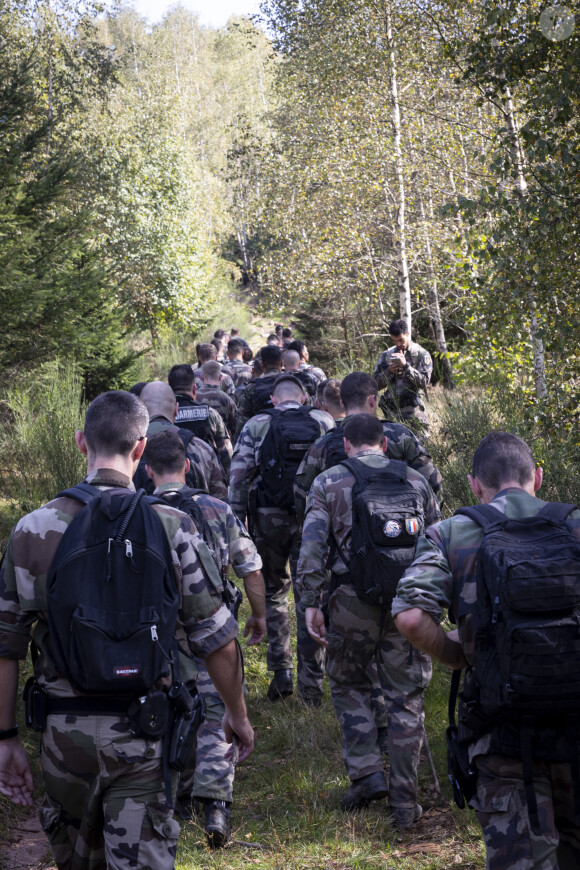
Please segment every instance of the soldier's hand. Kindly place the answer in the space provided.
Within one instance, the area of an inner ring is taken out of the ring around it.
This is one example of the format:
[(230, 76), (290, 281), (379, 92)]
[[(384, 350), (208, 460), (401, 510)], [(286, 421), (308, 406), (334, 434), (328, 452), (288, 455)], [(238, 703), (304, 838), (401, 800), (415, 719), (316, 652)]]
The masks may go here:
[(26, 751), (16, 736), (15, 738), (0, 742), (0, 792), (6, 796), (14, 803), (21, 806), (33, 807), (33, 779)]
[(226, 751), (226, 756), (228, 760), (232, 760), (234, 751), (233, 738), (235, 734), (237, 738), (237, 761), (241, 762), (248, 758), (252, 753), (254, 748), (254, 732), (246, 714), (242, 715), (234, 716), (226, 711), (222, 721), (222, 726), (226, 737), (226, 741), (233, 745)]
[(260, 643), (264, 638), (266, 634), (266, 621), (265, 617), (262, 618), (251, 615), (246, 622), (244, 630), (244, 638), (250, 636), (248, 640), (248, 645), (254, 645)]
[(406, 361), (403, 354), (397, 353), (399, 354), (392, 354), (390, 358), (389, 365), (389, 372), (397, 372), (401, 370), (404, 366)]
[(326, 639), (326, 630), (323, 613), (319, 608), (311, 607), (305, 607), (305, 616), (306, 626), (310, 636), (322, 646), (327, 647), (328, 643)]

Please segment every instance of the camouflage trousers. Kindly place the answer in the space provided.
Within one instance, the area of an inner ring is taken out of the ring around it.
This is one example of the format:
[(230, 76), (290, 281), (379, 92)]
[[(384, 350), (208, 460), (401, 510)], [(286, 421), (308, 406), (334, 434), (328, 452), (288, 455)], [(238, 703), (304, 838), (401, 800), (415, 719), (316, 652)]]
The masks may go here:
[(222, 726), (222, 720), (225, 710), (223, 702), (212, 682), (202, 659), (194, 658), (197, 665), (197, 675), (196, 686), (206, 705), (206, 716), (197, 734), (196, 762), (193, 769), (184, 771), (180, 776), (177, 796), (203, 798), (231, 802), (234, 777), (234, 767), (226, 757), (226, 752), (230, 745), (226, 741)]
[(40, 820), (50, 842), (52, 853), (59, 870), (130, 870), (173, 870), (179, 831), (179, 825), (166, 803), (162, 757), (163, 740), (152, 742), (132, 736), (127, 717), (89, 715), (76, 716), (70, 715), (50, 715), (41, 741), (42, 763), (46, 793), (40, 810)]
[[(297, 636), (296, 640), (298, 688), (300, 697), (321, 697), (324, 672), (324, 650), (310, 636), (306, 628), (305, 611), (300, 602), (300, 593), (296, 583), (296, 572), (301, 540), (301, 530), (295, 516), (277, 508), (258, 508), (254, 521), (255, 543), (263, 562), (262, 572), (266, 590), (266, 614), (268, 641), (267, 661), (269, 670), (275, 671), (292, 668), (292, 657), (290, 645), (290, 631), (288, 611), (288, 595), (292, 583), (296, 610)], [(290, 566), (290, 576), (288, 572), (288, 562)]]
[(339, 587), (329, 598), (329, 612), (327, 673), (329, 678), (333, 704), (342, 729), (343, 739), (343, 757), (349, 778), (353, 781), (381, 770), (382, 761), (376, 725), (372, 710), (373, 678), (369, 665), (374, 657), (387, 710), (389, 758), (390, 762), (389, 801), (392, 807), (413, 808), (417, 799), (417, 769), (424, 730), (424, 692), (430, 681), (432, 670), (430, 658), (412, 646), (398, 631), (390, 614), (359, 600), (352, 587), (345, 585)]
[(534, 763), (534, 785), (542, 833), (538, 837), (531, 829), (527, 809), (521, 761), (494, 755), (478, 755), (474, 758), (478, 771), (477, 794), (469, 803), (475, 810), (482, 828), (487, 854), (486, 867), (491, 870), (576, 870), (580, 865), (580, 829), (575, 821), (573, 784), (569, 764)]

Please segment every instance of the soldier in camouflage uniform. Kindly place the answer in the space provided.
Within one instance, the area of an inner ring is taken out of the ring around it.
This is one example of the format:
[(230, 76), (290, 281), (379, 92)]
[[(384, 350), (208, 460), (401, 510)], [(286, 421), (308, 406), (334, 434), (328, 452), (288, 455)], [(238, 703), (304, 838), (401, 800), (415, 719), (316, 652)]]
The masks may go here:
[[(195, 484), (197, 488), (203, 489), (216, 498), (227, 499), (227, 484), (223, 467), (217, 458), (215, 452), (202, 440), (193, 436), (187, 445), (186, 454), (190, 462), (190, 471), (195, 475)], [(174, 423), (178, 408), (173, 391), (169, 385), (159, 381), (147, 383), (141, 394), (141, 399), (146, 406), (149, 413), (150, 421), (147, 431), (148, 438), (168, 428), (179, 433), (179, 428)]]
[(211, 446), (218, 457), (228, 478), (233, 449), (228, 430), (222, 417), (209, 403), (202, 400), (196, 401), (197, 390), (196, 383), (191, 366), (187, 364), (179, 364), (172, 367), (168, 374), (168, 383), (174, 393), (179, 407), (175, 420), (175, 425), (188, 430)]
[[(416, 436), (406, 427), (401, 424), (382, 420), (384, 433), (387, 439), (387, 458), (400, 460), (420, 473), (427, 480), (440, 502), (442, 502), (442, 479), (430, 456)], [(340, 393), (345, 415), (343, 418), (335, 418), (336, 426), (343, 426), (354, 414), (363, 413), (376, 414), (378, 389), (374, 379), (364, 372), (353, 372), (346, 376), (340, 387)], [(330, 436), (323, 436), (313, 444), (300, 466), (295, 481), (294, 490), (298, 520), (303, 521), (307, 497), (315, 477), (328, 467), (326, 452)]]
[[(256, 502), (261, 480), (260, 465), (261, 450), (272, 420), (269, 414), (257, 414), (244, 427), (235, 446), (230, 476), (230, 504), (242, 523), (248, 517), (253, 536), (263, 561), (263, 571), (266, 587), (266, 609), (269, 644), (267, 660), (269, 669), (275, 673), (267, 696), (272, 700), (292, 693), (292, 660), (288, 611), (288, 596), (290, 585), (295, 579), (296, 566), (300, 545), (300, 527), (293, 512), (280, 507), (259, 507)], [(298, 590), (294, 584), (297, 626), (298, 685), (300, 697), (307, 703), (319, 704), (323, 674), (322, 668), (323, 656), (306, 631)], [(282, 412), (301, 407), (303, 392), (300, 383), (290, 376), (281, 375), (274, 388), (273, 400), (278, 410)], [(312, 408), (309, 415), (318, 423), (321, 434), (329, 427), (328, 416)], [(287, 569), (290, 561), (290, 577)]]
[(200, 377), (197, 382), (198, 400), (207, 402), (221, 417), (229, 434), (233, 435), (236, 427), (237, 406), (233, 398), (220, 388), (220, 371), (219, 364), (213, 360), (202, 365)]
[[(209, 845), (213, 848), (224, 846), (229, 837), (234, 768), (230, 759), (226, 755), (227, 745), (221, 724), (225, 709), (202, 660), (196, 657), (179, 667), (182, 678), (195, 683), (206, 704), (206, 717), (198, 732), (195, 768), (181, 773), (176, 810), (182, 818), (191, 818), (192, 797), (203, 804), (205, 818), (205, 827)], [(249, 534), (226, 503), (204, 493), (191, 496), (202, 513), (209, 535), (207, 541), (221, 575), (226, 576), (230, 563), (239, 578), (243, 579), (251, 610), (244, 632), (250, 645), (259, 643), (266, 634), (264, 582), (261, 573), (262, 561)], [(148, 473), (155, 485), (155, 495), (178, 507), (181, 492), (187, 490), (185, 481), (188, 465), (182, 440), (174, 432), (166, 431), (149, 440), (145, 454)], [(199, 527), (198, 532), (203, 535), (204, 530)]]
[[(580, 827), (574, 812), (574, 789), (570, 765), (533, 762), (534, 785), (542, 828), (541, 836), (534, 834), (530, 826), (521, 761), (492, 753), (493, 731), (488, 731), (469, 744), (469, 758), (478, 770), (477, 792), (470, 802), (482, 826), (489, 870), (551, 870), (580, 867)], [(472, 613), (476, 591), (478, 557), (483, 535), (482, 528), (467, 516), (458, 515), (432, 526), (419, 543), (415, 560), (399, 583), (392, 610), (398, 627), (411, 641), (453, 669), (468, 668), (465, 681), (469, 681), (475, 651)], [(530, 448), (522, 439), (509, 433), (493, 432), (482, 440), (474, 455), (473, 474), (469, 478), (475, 496), (483, 504), (489, 504), (509, 517), (516, 519), (538, 515), (545, 503), (534, 495), (542, 483), (542, 469), (536, 467)], [(440, 624), (442, 615), (450, 606), (457, 619), (458, 629), (446, 634)], [(574, 510), (567, 518), (568, 527), (580, 538), (580, 510)]]
[(227, 352), (228, 360), (223, 364), (222, 372), (229, 375), (232, 379), (236, 390), (241, 386), (248, 384), (252, 379), (252, 370), (250, 366), (242, 360), (243, 348), (242, 340), (233, 337), (229, 342), (227, 348)]
[(300, 368), (309, 372), (315, 379), (318, 382), (326, 379), (326, 375), (322, 369), (309, 363), (309, 355), (308, 350), (304, 341), (300, 339), (295, 339), (290, 343), (286, 349), (296, 351), (300, 358)]
[(390, 322), (389, 332), (394, 345), (380, 355), (373, 375), (380, 389), (387, 388), (381, 399), (381, 408), (390, 419), (416, 417), (426, 428), (427, 420), (425, 409), (424, 396), (432, 375), (433, 363), (430, 354), (417, 343), (412, 341), (407, 322), (401, 319)]
[[(130, 719), (123, 713), (89, 712), (88, 705), (99, 698), (81, 695), (56, 669), (52, 655), (46, 609), (46, 578), (62, 536), (82, 505), (74, 499), (62, 496), (24, 517), (11, 532), (0, 575), (0, 791), (18, 804), (32, 806), (32, 777), (24, 749), (13, 732), (19, 661), (26, 658), (31, 636), (37, 652), (34, 662), (35, 677), (48, 696), (47, 726), (42, 735), (42, 763), (46, 793), (39, 814), (58, 868), (126, 870), (137, 867), (173, 870), (179, 827), (166, 803), (162, 739), (154, 741), (132, 735)], [(209, 550), (194, 529), (190, 518), (168, 506), (153, 505), (167, 537), (175, 579), (180, 589), (179, 636), (189, 650), (204, 659), (226, 706), (225, 729), (229, 740), (236, 732), (245, 757), (253, 750), (253, 733), (246, 714), (236, 642), (237, 625), (218, 594), (220, 579)], [(121, 391), (100, 395), (88, 409), (84, 432), (76, 432), (77, 445), (88, 457), (88, 475), (85, 482), (102, 490), (131, 491), (131, 476), (145, 446), (148, 417), (145, 406), (135, 396)], [(70, 704), (77, 698), (86, 705), (77, 714)], [(59, 711), (66, 703), (70, 711)]]
[[(347, 467), (339, 464), (315, 478), (308, 500), (298, 567), (298, 582), (306, 612), (307, 627), (312, 637), (327, 648), (327, 669), (332, 699), (343, 733), (343, 756), (351, 784), (341, 804), (343, 809), (352, 810), (384, 797), (387, 793), (377, 729), (371, 707), (372, 678), (369, 674), (369, 664), (375, 658), (388, 712), (388, 741), (390, 764), (389, 801), (395, 824), (406, 828), (421, 816), (421, 809), (417, 803), (417, 768), (423, 736), (424, 692), (431, 678), (431, 661), (399, 634), (390, 615), (379, 607), (360, 600), (348, 578), (347, 566), (351, 553), (353, 475)], [(380, 422), (371, 414), (354, 415), (344, 428), (347, 457), (377, 469), (388, 467), (390, 461), (384, 454), (386, 442)], [(407, 468), (407, 480), (417, 492), (422, 505), (426, 526), (440, 519), (439, 505), (431, 489), (420, 474)], [(328, 629), (321, 608), (321, 596), (329, 586), (327, 567), (329, 554), (333, 574), (328, 609)]]
[[(196, 348), (198, 363), (197, 367), (192, 368), (194, 376), (196, 380), (201, 378), (201, 369), (204, 363), (210, 361), (217, 361), (217, 349), (212, 343), (199, 343)], [(231, 377), (226, 372), (220, 373), (219, 388), (229, 395), (233, 396), (235, 389), (234, 383)]]

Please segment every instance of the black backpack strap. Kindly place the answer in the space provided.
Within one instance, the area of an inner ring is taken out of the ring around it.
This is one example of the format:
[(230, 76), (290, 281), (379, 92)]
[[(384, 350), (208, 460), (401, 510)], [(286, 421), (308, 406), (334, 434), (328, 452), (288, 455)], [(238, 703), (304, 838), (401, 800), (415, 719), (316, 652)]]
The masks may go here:
[(550, 503), (546, 503), (537, 516), (551, 520), (558, 524), (563, 524), (572, 511), (578, 509), (578, 506), (574, 504)]
[(75, 499), (85, 505), (89, 504), (93, 499), (101, 496), (102, 492), (96, 487), (82, 482), (68, 489), (62, 491), (57, 494), (56, 498), (67, 497)]
[(454, 516), (462, 515), (468, 517), (486, 530), (490, 527), (499, 523), (504, 523), (506, 519), (505, 515), (500, 511), (489, 504), (479, 504), (460, 508), (454, 512)]
[(371, 480), (375, 480), (378, 474), (385, 477), (407, 481), (407, 467), (405, 463), (397, 460), (389, 460), (388, 464), (383, 468), (372, 466), (368, 466), (363, 462), (354, 458), (352, 459), (346, 458), (339, 463), (346, 466), (353, 475), (356, 481), (359, 485), (363, 484)]

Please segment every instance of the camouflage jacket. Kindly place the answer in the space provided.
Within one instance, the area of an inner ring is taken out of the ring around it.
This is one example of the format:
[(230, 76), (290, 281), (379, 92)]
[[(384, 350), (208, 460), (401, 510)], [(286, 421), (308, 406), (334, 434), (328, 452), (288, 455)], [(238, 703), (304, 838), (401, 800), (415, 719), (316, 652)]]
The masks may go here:
[[(203, 493), (192, 497), (200, 508), (211, 531), (213, 540), (216, 545), (210, 548), (221, 574), (231, 564), (238, 578), (242, 579), (249, 574), (262, 569), (262, 561), (249, 534), (227, 503)], [(174, 495), (184, 488), (181, 482), (169, 482), (157, 487), (154, 494), (171, 504), (172, 494)]]
[(236, 425), (237, 409), (236, 403), (232, 397), (219, 388), (201, 383), (197, 384), (197, 395), (198, 401), (205, 402), (220, 416), (230, 436), (234, 434)]
[[(230, 503), (237, 516), (244, 522), (248, 511), (250, 493), (257, 488), (260, 478), (259, 469), (261, 447), (270, 425), (271, 417), (267, 414), (260, 413), (253, 417), (245, 424), (236, 443), (232, 460), (230, 480)], [(313, 408), (310, 413), (319, 424), (321, 435), (331, 428), (328, 415)], [(281, 402), (277, 407), (282, 411), (287, 409), (300, 407), (299, 403), (292, 401)]]
[[(186, 455), (191, 464), (191, 469), (195, 474), (197, 487), (203, 489), (216, 498), (227, 499), (227, 484), (224, 470), (214, 451), (201, 439), (193, 436), (186, 448)], [(147, 437), (150, 438), (169, 427), (174, 431), (179, 432), (179, 428), (173, 424), (166, 417), (158, 416), (151, 419), (147, 432)]]
[(236, 389), (241, 386), (249, 383), (252, 379), (252, 368), (246, 363), (239, 359), (235, 359), (231, 360), (228, 360), (224, 365), (222, 370), (224, 374), (227, 374), (232, 380)]
[(231, 457), (233, 450), (229, 434), (224, 419), (204, 396), (199, 402), (195, 400), (190, 396), (176, 393), (176, 399), (179, 405), (179, 409), (175, 421), (175, 425), (187, 429), (207, 443), (213, 448), (228, 476), (231, 462)]
[[(411, 468), (417, 471), (427, 480), (441, 504), (442, 502), (443, 487), (441, 475), (418, 437), (402, 424), (382, 420), (384, 432), (387, 438), (387, 457), (405, 462)], [(294, 491), (298, 521), (303, 522), (308, 494), (314, 480), (319, 474), (327, 469), (326, 452), (327, 436), (322, 436), (312, 446), (299, 467), (294, 486)], [(353, 415), (349, 415), (343, 419), (336, 421), (337, 426), (343, 426)]]
[(322, 369), (318, 367), (314, 366), (309, 363), (306, 363), (302, 361), (300, 365), (300, 369), (307, 371), (314, 377), (317, 383), (319, 383), (324, 380), (326, 380), (326, 375)]
[[(22, 518), (12, 530), (0, 572), (0, 656), (7, 659), (25, 659), (31, 638), (39, 653), (34, 663), (35, 674), (39, 682), (51, 694), (62, 696), (77, 694), (68, 681), (57, 673), (52, 659), (46, 611), (46, 580), (53, 558), (64, 532), (83, 505), (73, 499), (61, 496)], [(168, 506), (154, 505), (153, 509), (161, 521), (169, 543), (173, 568), (181, 599), (178, 622), (176, 632), (182, 647), (204, 658), (226, 645), (237, 636), (237, 624), (220, 599), (221, 581), (213, 557), (188, 516)], [(130, 479), (116, 470), (99, 469), (90, 474), (84, 481), (102, 489), (114, 488), (133, 489)]]
[(373, 376), (380, 388), (387, 387), (389, 395), (394, 396), (394, 404), (403, 407), (419, 403), (420, 407), (424, 407), (420, 394), (421, 390), (425, 390), (431, 379), (433, 367), (433, 362), (429, 353), (417, 343), (411, 342), (409, 348), (404, 352), (406, 364), (402, 371), (396, 374), (388, 373), (388, 367), (392, 353), (399, 353), (398, 347), (394, 346), (383, 352), (378, 359)]
[[(400, 580), (392, 607), (393, 616), (412, 608), (418, 608), (429, 614), (438, 624), (441, 620), (443, 611), (451, 607), (457, 621), (460, 640), (466, 660), (472, 664), (474, 656), (473, 612), (476, 599), (476, 588), (478, 555), (483, 535), (481, 527), (467, 516), (454, 516), (431, 527), (419, 541), (415, 560)], [(511, 518), (522, 518), (536, 515), (546, 503), (518, 488), (509, 488), (498, 493), (491, 502), (494, 507)], [(491, 737), (489, 732), (470, 745), (470, 757), (489, 752)], [(580, 539), (580, 510), (576, 510), (567, 518), (568, 525)]]
[[(339, 464), (317, 476), (308, 496), (297, 575), (303, 605), (310, 607), (320, 607), (321, 593), (327, 588), (329, 581), (328, 568), (338, 575), (347, 573), (346, 563), (351, 555), (352, 509), (352, 489), (355, 481), (353, 476), (346, 466)], [(420, 494), (423, 503), (426, 526), (440, 520), (439, 505), (430, 487), (419, 473), (412, 469), (407, 469), (408, 481)], [(356, 459), (371, 467), (381, 468), (388, 465), (389, 460), (384, 454), (373, 451), (363, 451)], [(331, 537), (337, 542), (333, 562), (327, 566)]]
[[(478, 554), (483, 535), (481, 527), (468, 517), (459, 515), (444, 520), (429, 529), (419, 542), (415, 560), (405, 573), (399, 583), (392, 611), (394, 615), (411, 608), (417, 607), (427, 612), (437, 622), (441, 621), (442, 612), (451, 606), (458, 621), (459, 634), (467, 660), (472, 662), (474, 650), (471, 617), (471, 612), (475, 601)], [(520, 518), (536, 515), (546, 503), (540, 499), (533, 497), (521, 489), (505, 489), (495, 496), (491, 504), (509, 517)], [(568, 523), (580, 539), (580, 511), (576, 510), (569, 516)]]
[(271, 377), (272, 383), (272, 389), (276, 377), (281, 373), (278, 370), (266, 372), (258, 378), (251, 381), (244, 389), (237, 393), (237, 399), (238, 409), (235, 438), (237, 440), (245, 424), (253, 415), (253, 395), (255, 388), (255, 382), (267, 377)]

